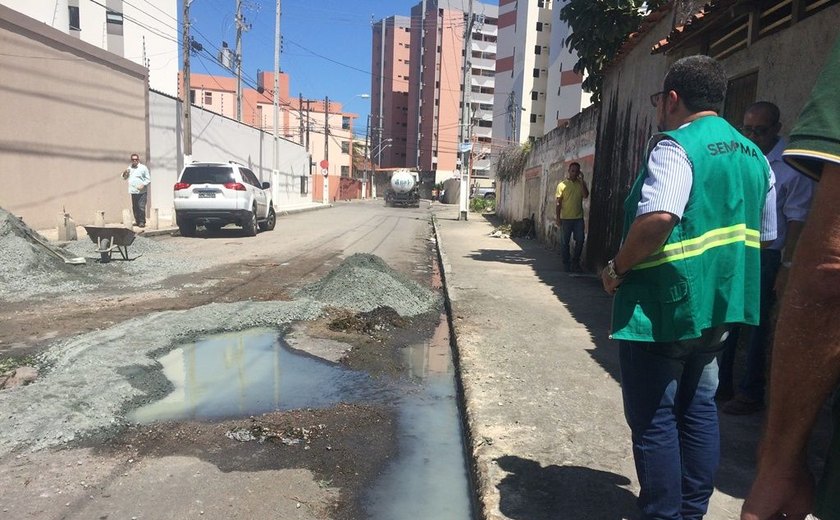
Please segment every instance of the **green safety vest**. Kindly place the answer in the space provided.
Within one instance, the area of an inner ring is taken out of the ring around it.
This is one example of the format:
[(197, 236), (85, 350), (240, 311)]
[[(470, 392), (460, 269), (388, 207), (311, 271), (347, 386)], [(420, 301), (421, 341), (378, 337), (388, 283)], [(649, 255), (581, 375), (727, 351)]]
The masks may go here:
[[(719, 116), (701, 117), (678, 130), (666, 132), (658, 138), (674, 140), (684, 149), (692, 166), (693, 178), (691, 192), (682, 218), (676, 225), (662, 248), (632, 268), (615, 294), (612, 321), (612, 338), (617, 339), (653, 342), (666, 342), (698, 338), (704, 329), (728, 323), (744, 323), (754, 325), (758, 324), (760, 289), (760, 234), (762, 214), (769, 186), (770, 170), (764, 155), (756, 146)], [(624, 240), (635, 217), (643, 185), (648, 173), (646, 161), (625, 203)]]

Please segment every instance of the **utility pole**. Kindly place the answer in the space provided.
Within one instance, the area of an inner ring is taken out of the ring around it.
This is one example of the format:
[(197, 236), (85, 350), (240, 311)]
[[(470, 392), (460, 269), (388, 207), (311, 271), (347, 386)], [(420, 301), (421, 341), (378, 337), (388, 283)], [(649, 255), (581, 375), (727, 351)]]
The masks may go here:
[[(275, 39), (274, 74), (273, 106), (274, 104), (274, 148), (273, 173), (279, 176), (279, 136), (278, 132), (279, 122), (279, 86), (280, 64), (280, 45), (281, 37), (280, 32), (281, 10), (281, 0), (276, 0)], [(277, 181), (272, 178), (272, 186)]]
[(363, 159), (364, 161), (363, 166), (362, 199), (366, 199), (367, 190), (368, 170), (370, 164), (369, 153), (370, 131), (371, 118), (371, 114), (369, 112), (367, 116), (366, 131), (366, 135), (364, 152)]
[(236, 0), (236, 46), (235, 50), (236, 70), (237, 79), (236, 86), (236, 117), (238, 121), (242, 122), (242, 36), (242, 32), (250, 29), (250, 26), (244, 23), (244, 17), (241, 12), (242, 4), (242, 0)]
[(471, 66), (470, 62), (471, 52), (471, 39), (473, 24), (473, 0), (470, 0), (464, 39), (463, 83), (461, 123), (459, 134), (459, 151), (461, 155), (460, 207), (460, 215), (459, 220), (467, 221), (468, 209), (468, 199), (471, 147), (470, 137), (471, 129), (471, 111), (470, 102), (471, 80)]
[(304, 143), (304, 130), (303, 107), (303, 102), (302, 93), (299, 93), (299, 113), (300, 131), (299, 140), (301, 145), (305, 144)]
[[(328, 96), (325, 96), (324, 108), (325, 118), (324, 145), (324, 162), (328, 165), (329, 161), (329, 140), (330, 134), (329, 121), (330, 105)], [(323, 200), (324, 204), (329, 204), (329, 176), (328, 167), (327, 165), (326, 171), (323, 176), (324, 180), (323, 191), (324, 189)]]
[(185, 164), (191, 161), (192, 151), (191, 120), (191, 94), (190, 71), (190, 56), (191, 44), (189, 32), (190, 23), (189, 12), (189, 7), (192, 0), (183, 0), (183, 33), (182, 37), (183, 51), (183, 80), (184, 84), (182, 109), (183, 113), (183, 138), (184, 160)]
[[(379, 100), (378, 123), (378, 140), (379, 146), (381, 146), (383, 137), (383, 132), (384, 116), (383, 112), (384, 108), (384, 65), (385, 55), (386, 33), (386, 18), (383, 18), (381, 22), (380, 51), (380, 73)], [(378, 166), (381, 170), (381, 159), (380, 157)], [(394, 26), (394, 32), (396, 29), (396, 23)]]

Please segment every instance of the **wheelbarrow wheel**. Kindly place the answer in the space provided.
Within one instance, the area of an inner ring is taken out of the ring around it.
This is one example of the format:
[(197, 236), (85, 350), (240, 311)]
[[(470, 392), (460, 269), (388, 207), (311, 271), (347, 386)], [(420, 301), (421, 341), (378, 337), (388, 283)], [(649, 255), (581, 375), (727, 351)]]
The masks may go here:
[(100, 263), (106, 263), (110, 262), (111, 258), (110, 250), (111, 244), (110, 239), (105, 238), (100, 240), (99, 244), (100, 248)]

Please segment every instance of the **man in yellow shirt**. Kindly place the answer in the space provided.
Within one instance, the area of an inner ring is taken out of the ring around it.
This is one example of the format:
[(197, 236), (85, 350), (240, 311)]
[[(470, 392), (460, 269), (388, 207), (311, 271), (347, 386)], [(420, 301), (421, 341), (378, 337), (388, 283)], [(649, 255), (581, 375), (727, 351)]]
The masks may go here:
[[(581, 174), (580, 163), (573, 162), (569, 165), (567, 178), (559, 183), (556, 189), (556, 215), (558, 226), (560, 230), (560, 243), (562, 259), (566, 272), (580, 272), (580, 259), (583, 247), (584, 237), (583, 200), (589, 197), (588, 188)], [(574, 255), (570, 259), (570, 242), (573, 237), (575, 242)]]

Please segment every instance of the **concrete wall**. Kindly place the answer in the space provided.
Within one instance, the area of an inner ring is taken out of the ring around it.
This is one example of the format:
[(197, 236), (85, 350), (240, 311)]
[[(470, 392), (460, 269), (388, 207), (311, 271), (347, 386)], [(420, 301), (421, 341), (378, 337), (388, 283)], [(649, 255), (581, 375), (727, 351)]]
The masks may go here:
[[(192, 106), (193, 161), (235, 161), (249, 167), (261, 181), (271, 182), (275, 208), (279, 212), (312, 202), (312, 182), (308, 169), (309, 158), (302, 145), (279, 138), (279, 174), (272, 176), (274, 142), (273, 135), (197, 107)], [(152, 178), (150, 197), (151, 208), (158, 208), (160, 216), (164, 219), (172, 218), (173, 186), (183, 166), (183, 151), (181, 141), (181, 101), (153, 91), (150, 95), (150, 140), (151, 158), (148, 163)], [(301, 177), (306, 178), (310, 191), (304, 195), (300, 193)]]
[[(546, 244), (554, 245), (556, 241), (555, 204), (555, 193), (557, 184), (564, 179), (570, 163), (575, 161), (580, 163), (585, 180), (591, 187), (595, 144), (596, 130), (599, 113), (595, 107), (590, 107), (568, 121), (567, 126), (553, 130), (535, 142), (524, 169), (522, 177), (516, 183), (497, 181), (497, 213), (509, 222), (523, 219), (534, 215), (538, 237)], [(584, 207), (585, 218), (589, 217), (589, 202), (585, 200)]]
[(81, 224), (92, 224), (96, 210), (104, 210), (108, 222), (122, 222), (122, 208), (130, 208), (130, 199), (120, 174), (127, 166), (132, 152), (148, 157), (147, 118), (147, 84), (146, 69), (0, 5), (0, 106), (4, 112), (0, 131), (0, 206), (21, 217), (31, 226), (38, 228), (54, 227), (58, 212), (66, 210)]

